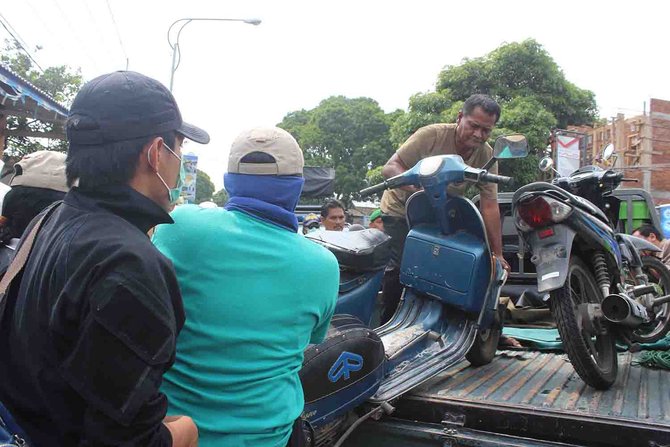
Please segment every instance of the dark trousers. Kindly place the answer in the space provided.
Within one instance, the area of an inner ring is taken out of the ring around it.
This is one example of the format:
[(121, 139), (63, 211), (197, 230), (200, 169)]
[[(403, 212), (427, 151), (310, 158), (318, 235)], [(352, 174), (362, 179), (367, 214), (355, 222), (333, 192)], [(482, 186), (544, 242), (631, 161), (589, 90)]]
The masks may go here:
[(287, 447), (310, 447), (314, 445), (314, 433), (310, 425), (300, 417), (294, 423)]
[(391, 260), (385, 270), (382, 288), (382, 307), (380, 319), (380, 324), (384, 324), (390, 320), (395, 312), (399, 304), (403, 289), (399, 279), (401, 261), (406, 237), (409, 231), (405, 218), (384, 215), (382, 217), (385, 232), (391, 237)]

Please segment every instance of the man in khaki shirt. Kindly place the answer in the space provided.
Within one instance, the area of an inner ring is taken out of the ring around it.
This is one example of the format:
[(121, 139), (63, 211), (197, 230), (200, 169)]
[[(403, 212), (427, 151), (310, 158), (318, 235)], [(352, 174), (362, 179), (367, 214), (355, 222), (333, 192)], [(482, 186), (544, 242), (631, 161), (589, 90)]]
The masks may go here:
[[(466, 100), (455, 124), (434, 124), (420, 128), (404, 143), (388, 161), (381, 172), (387, 179), (409, 170), (424, 158), (435, 155), (455, 154), (460, 155), (468, 166), (480, 168), (492, 157), (492, 149), (486, 142), (500, 117), (500, 108), (494, 100), (484, 94), (474, 94)], [(405, 211), (405, 204), (410, 195), (419, 190), (412, 185), (402, 188), (385, 191), (381, 201), (382, 218), (386, 232), (392, 237), (392, 259), (385, 273), (383, 288), (383, 305), (381, 323), (388, 321), (396, 310), (402, 291), (402, 287), (399, 281), (399, 271), (405, 239), (408, 232)], [(508, 271), (510, 266), (503, 260), (500, 216), (497, 200), (497, 185), (490, 183), (476, 185), (480, 192), (480, 208), (493, 253), (502, 263)], [(448, 190), (451, 195), (463, 195), (467, 184), (451, 184)], [(488, 171), (497, 174), (496, 165)]]

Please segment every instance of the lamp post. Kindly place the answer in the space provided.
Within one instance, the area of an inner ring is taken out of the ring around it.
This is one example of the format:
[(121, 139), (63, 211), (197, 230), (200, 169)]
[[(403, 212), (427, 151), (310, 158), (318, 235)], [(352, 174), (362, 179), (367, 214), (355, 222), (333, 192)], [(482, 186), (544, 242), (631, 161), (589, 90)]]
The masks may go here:
[[(255, 18), (244, 19), (240, 18), (182, 18), (173, 22), (170, 26), (167, 33), (168, 38), (168, 42), (172, 50), (172, 61), (170, 81), (170, 91), (172, 91), (173, 87), (174, 74), (179, 64), (180, 60), (176, 59), (178, 54), (180, 59), (179, 39), (181, 32), (185, 26), (194, 21), (216, 21), (237, 22), (241, 22), (256, 26), (261, 24), (261, 19)], [(180, 23), (176, 36), (175, 42), (172, 44), (171, 37), (171, 32), (173, 27), (178, 24)]]

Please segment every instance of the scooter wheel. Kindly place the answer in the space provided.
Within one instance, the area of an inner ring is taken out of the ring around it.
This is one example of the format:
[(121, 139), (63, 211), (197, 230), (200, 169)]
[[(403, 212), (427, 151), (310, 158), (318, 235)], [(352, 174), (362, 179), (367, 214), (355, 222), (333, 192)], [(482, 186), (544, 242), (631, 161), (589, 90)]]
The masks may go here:
[(476, 367), (488, 364), (492, 361), (495, 355), (500, 337), (502, 333), (502, 320), (501, 313), (499, 310), (495, 316), (491, 327), (485, 330), (479, 330), (475, 337), (475, 341), (465, 357), (469, 361), (471, 365)]

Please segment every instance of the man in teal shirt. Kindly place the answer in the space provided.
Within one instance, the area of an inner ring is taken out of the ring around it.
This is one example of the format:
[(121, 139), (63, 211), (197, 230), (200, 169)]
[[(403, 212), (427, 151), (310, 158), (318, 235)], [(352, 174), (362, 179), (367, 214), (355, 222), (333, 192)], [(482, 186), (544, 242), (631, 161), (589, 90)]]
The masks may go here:
[(168, 414), (190, 414), (199, 428), (201, 446), (287, 446), (296, 420), (303, 410), (304, 398), (298, 374), (303, 360), (303, 350), (311, 343), (319, 343), (324, 339), (334, 310), (339, 284), (339, 271), (336, 259), (329, 251), (297, 234), (298, 224), (294, 212), (303, 184), (303, 155), (295, 139), (280, 128), (260, 128), (242, 133), (232, 145), (225, 185), (231, 199), (225, 208), (206, 209), (193, 205), (179, 206), (172, 214), (175, 225), (157, 227), (153, 242), (174, 264), (182, 292), (187, 321), (178, 339), (175, 365), (165, 374), (162, 388), (169, 400)]

